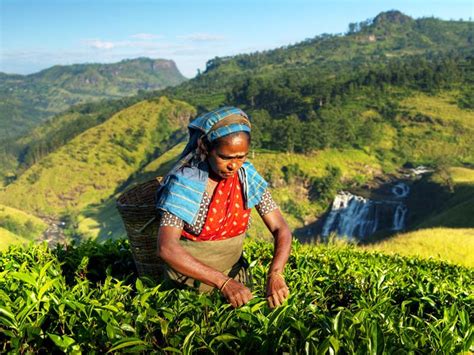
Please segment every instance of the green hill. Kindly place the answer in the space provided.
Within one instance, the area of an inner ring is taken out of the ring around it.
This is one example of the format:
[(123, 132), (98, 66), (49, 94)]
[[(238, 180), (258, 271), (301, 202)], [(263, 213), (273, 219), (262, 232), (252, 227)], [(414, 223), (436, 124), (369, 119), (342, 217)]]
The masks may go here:
[(86, 130), (104, 122), (120, 111), (141, 101), (151, 98), (157, 97), (149, 92), (143, 92), (132, 97), (126, 97), (114, 100), (108, 100), (97, 102), (91, 102), (84, 104), (78, 104), (55, 116), (34, 128), (27, 134), (16, 139), (10, 138), (11, 139), (0, 140), (0, 173), (1, 183), (7, 184), (12, 182), (24, 171), (44, 157), (58, 149), (72, 139)]
[(6, 249), (9, 245), (16, 244), (24, 244), (36, 240), (44, 233), (47, 228), (47, 224), (44, 221), (37, 217), (20, 210), (3, 205), (0, 205), (0, 238), (1, 242), (0, 249)]
[[(267, 51), (209, 60), (205, 73), (174, 88), (165, 89), (155, 94), (181, 99), (195, 106), (199, 112), (224, 104), (239, 106), (254, 116), (254, 145), (269, 149), (305, 151), (330, 147), (361, 147), (373, 138), (373, 123), (366, 128), (366, 119), (359, 114), (369, 109), (378, 114), (378, 120), (390, 121), (395, 114), (401, 114), (399, 104), (401, 95), (408, 98), (419, 93), (432, 95), (441, 90), (452, 90), (453, 104), (464, 110), (472, 110), (473, 55), (472, 46), (473, 31), (470, 23), (465, 21), (447, 21), (431, 18), (413, 19), (396, 11), (388, 11), (362, 23), (349, 25), (349, 31), (344, 35), (321, 35), (296, 44)], [(78, 108), (58, 119), (42, 134), (38, 132), (17, 142), (5, 142), (1, 173), (5, 176), (7, 183), (14, 179), (19, 168), (26, 167), (65, 143), (80, 132), (103, 122), (124, 106), (116, 102), (104, 103), (100, 105)], [(351, 101), (343, 113), (339, 109), (345, 101)], [(302, 132), (312, 132), (310, 139), (301, 137)], [(277, 136), (283, 132), (290, 133), (296, 137)], [(284, 129), (288, 124), (296, 127), (290, 131)], [(55, 138), (50, 142), (46, 136)], [(386, 125), (382, 128), (394, 129)]]
[[(248, 82), (252, 92), (244, 94), (254, 102), (258, 92), (259, 80), (268, 80), (276, 84), (281, 82), (282, 89), (287, 88), (291, 92), (296, 88), (303, 93), (316, 92), (318, 101), (331, 94), (336, 84), (345, 82), (363, 73), (368, 73), (372, 70), (376, 71), (390, 63), (399, 70), (407, 58), (423, 58), (430, 61), (455, 53), (472, 53), (473, 29), (469, 21), (445, 21), (433, 18), (413, 19), (397, 11), (380, 12), (375, 18), (349, 25), (349, 31), (344, 35), (323, 34), (296, 44), (265, 51), (228, 57), (217, 57), (208, 61), (206, 71), (200, 76), (173, 89), (166, 90), (182, 97), (187, 96), (186, 101), (210, 109), (225, 102), (237, 84)], [(413, 70), (424, 69), (426, 62), (420, 67), (412, 66)]]
[(39, 213), (57, 216), (70, 211), (78, 212), (90, 204), (98, 203), (108, 198), (120, 185), (124, 183), (138, 170), (152, 159), (166, 150), (169, 144), (173, 144), (173, 136), (183, 129), (195, 109), (184, 103), (161, 98), (155, 101), (144, 101), (119, 112), (102, 124), (88, 130), (76, 137), (65, 145), (30, 168), (17, 180), (0, 193), (2, 203), (34, 213)]
[(138, 58), (140, 59), (126, 60), (112, 64), (78, 64), (66, 66), (55, 66), (37, 73), (24, 76), (0, 73), (0, 140), (15, 137), (24, 134), (41, 122), (75, 104), (134, 95), (140, 90), (154, 90), (178, 84), (186, 80), (177, 69), (174, 61), (159, 59)]
[(7, 229), (0, 227), (0, 238), (2, 241), (2, 243), (0, 247), (0, 250), (4, 250), (8, 248), (11, 245), (19, 245), (28, 243), (27, 239), (17, 235), (13, 233)]

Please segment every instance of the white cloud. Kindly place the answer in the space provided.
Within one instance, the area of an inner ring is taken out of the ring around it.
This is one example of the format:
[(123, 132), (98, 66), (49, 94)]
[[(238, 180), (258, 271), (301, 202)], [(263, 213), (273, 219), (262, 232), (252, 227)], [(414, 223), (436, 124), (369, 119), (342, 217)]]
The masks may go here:
[(136, 33), (138, 34), (131, 35), (128, 37), (143, 40), (150, 40), (163, 38), (163, 36), (161, 35), (152, 34), (148, 33)]
[(103, 41), (99, 39), (87, 39), (82, 41), (83, 43), (92, 48), (99, 49), (108, 49), (106, 50), (112, 49), (117, 46), (117, 43), (112, 42), (108, 41)]
[(108, 50), (120, 48), (157, 48), (162, 47), (167, 45), (142, 40), (138, 41), (132, 41), (128, 40), (122, 41), (106, 41), (99, 39), (87, 39), (80, 42), (91, 48), (102, 50)]
[(225, 37), (220, 35), (216, 35), (205, 33), (194, 33), (192, 34), (180, 36), (176, 36), (180, 39), (183, 39), (192, 41), (201, 42), (208, 42), (221, 41), (225, 39)]

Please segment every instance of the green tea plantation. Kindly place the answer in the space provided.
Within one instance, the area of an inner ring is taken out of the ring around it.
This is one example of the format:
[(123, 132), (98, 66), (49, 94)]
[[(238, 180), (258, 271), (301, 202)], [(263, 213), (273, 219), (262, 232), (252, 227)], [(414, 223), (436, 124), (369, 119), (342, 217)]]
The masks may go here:
[(435, 353), (448, 354), (473, 352), (473, 325), (474, 311), (473, 278), (474, 270), (441, 262), (384, 255), (358, 251), (352, 247), (328, 245), (305, 246), (295, 243), (285, 274), (292, 294), (284, 305), (274, 310), (269, 309), (264, 298), (265, 274), (271, 259), (272, 244), (253, 241), (246, 244), (246, 254), (251, 263), (255, 297), (249, 304), (234, 310), (217, 292), (209, 295), (200, 295), (191, 290), (168, 290), (145, 279), (137, 279), (127, 241), (120, 240), (103, 244), (89, 242), (51, 250), (44, 245), (32, 245), (28, 248), (14, 247), (0, 254), (0, 353), (104, 353), (108, 352), (201, 353), (378, 354), (400, 354)]

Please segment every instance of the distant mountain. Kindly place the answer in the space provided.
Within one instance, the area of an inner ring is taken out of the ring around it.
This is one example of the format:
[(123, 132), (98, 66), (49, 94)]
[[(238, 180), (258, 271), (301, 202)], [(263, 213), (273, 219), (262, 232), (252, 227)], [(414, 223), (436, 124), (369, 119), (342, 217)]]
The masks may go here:
[(446, 21), (435, 18), (426, 18), (414, 19), (398, 11), (393, 10), (378, 14), (375, 18), (357, 23), (349, 24), (347, 34), (322, 34), (295, 44), (265, 51), (226, 57), (215, 57), (207, 62), (206, 69), (202, 74), (178, 87), (165, 90), (167, 95), (173, 94), (205, 110), (225, 103), (227, 94), (239, 83), (249, 79), (253, 80), (261, 78), (277, 81), (282, 81), (285, 86), (292, 86), (294, 81), (307, 82), (309, 77), (320, 86), (326, 86), (327, 82), (347, 81), (352, 77), (359, 76), (360, 72), (378, 68), (391, 62), (404, 61), (409, 57), (418, 56), (431, 61), (441, 55), (446, 56), (449, 52), (474, 54), (474, 30), (473, 23), (468, 21)]
[(135, 95), (140, 91), (161, 89), (166, 87), (180, 84), (187, 79), (179, 71), (172, 60), (139, 58), (131, 60), (126, 60), (112, 64), (79, 64), (64, 66), (55, 66), (37, 73), (29, 75), (11, 75), (0, 72), (0, 139), (15, 137), (26, 133), (34, 126), (55, 114), (65, 110), (74, 104)]

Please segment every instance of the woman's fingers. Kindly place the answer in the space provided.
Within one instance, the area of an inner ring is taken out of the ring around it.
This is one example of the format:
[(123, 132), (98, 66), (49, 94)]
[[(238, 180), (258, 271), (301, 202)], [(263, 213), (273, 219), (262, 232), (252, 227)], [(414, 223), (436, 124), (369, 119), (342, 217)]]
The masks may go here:
[(251, 300), (253, 296), (249, 289), (242, 284), (234, 280), (230, 280), (223, 290), (221, 290), (226, 298), (233, 307), (239, 307), (245, 304)]
[(286, 287), (286, 283), (284, 288), (283, 286), (283, 288), (279, 290), (279, 293), (281, 297), (283, 300), (287, 298), (289, 295), (289, 290), (287, 286)]
[(284, 292), (284, 290), (281, 290), (267, 297), (268, 305), (269, 303), (270, 308), (274, 308), (280, 306), (284, 301), (287, 297), (287, 293)]
[(281, 305), (281, 301), (279, 296), (277, 292), (276, 294), (272, 295), (272, 296), (274, 307), (279, 307)]
[(280, 275), (278, 275), (269, 278), (267, 286), (267, 300), (270, 308), (274, 308), (280, 306), (289, 295), (289, 290), (284, 280)]

